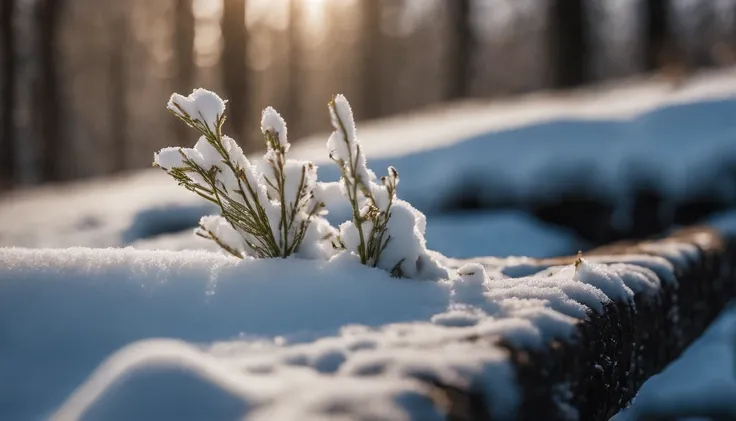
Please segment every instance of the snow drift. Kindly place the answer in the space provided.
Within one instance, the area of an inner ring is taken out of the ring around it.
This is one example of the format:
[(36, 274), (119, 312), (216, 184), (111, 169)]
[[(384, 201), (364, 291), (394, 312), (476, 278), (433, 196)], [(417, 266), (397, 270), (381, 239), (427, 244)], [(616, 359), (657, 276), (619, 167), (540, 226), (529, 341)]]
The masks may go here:
[(504, 347), (482, 347), (464, 339), (472, 337), (502, 338), (521, 347), (539, 348), (552, 339), (575, 340), (575, 325), (601, 309), (604, 302), (628, 300), (635, 291), (657, 290), (659, 280), (651, 268), (662, 270), (661, 259), (641, 257), (639, 265), (585, 263), (577, 269), (571, 266), (554, 268), (535, 276), (504, 281), (499, 267), (486, 266), (471, 279), (464, 268), (451, 280), (423, 281), (390, 278), (387, 273), (340, 257), (325, 262), (290, 259), (238, 259), (207, 252), (180, 252), (79, 248), (62, 250), (0, 249), (0, 326), (1, 352), (0, 415), (14, 419), (34, 419), (47, 416), (57, 407), (63, 419), (103, 419), (175, 416), (179, 419), (195, 419), (205, 411), (215, 418), (245, 415), (249, 419), (265, 419), (278, 413), (285, 419), (315, 419), (340, 413), (349, 419), (433, 419), (444, 410), (432, 390), (431, 382), (480, 392), (498, 420), (513, 418), (519, 399), (514, 373)]

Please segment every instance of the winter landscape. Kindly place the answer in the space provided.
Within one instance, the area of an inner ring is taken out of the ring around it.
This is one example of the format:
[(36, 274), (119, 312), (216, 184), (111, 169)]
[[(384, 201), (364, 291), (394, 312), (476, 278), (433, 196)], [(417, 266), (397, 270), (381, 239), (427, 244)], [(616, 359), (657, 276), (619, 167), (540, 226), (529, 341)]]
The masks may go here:
[(466, 0), (342, 0), (169, 0), (102, 5), (83, 1), (12, 0), (0, 4), (0, 411), (0, 420), (274, 420), (279, 421), (736, 420), (736, 95), (733, 32), (736, 1), (627, 0), (622, 2)]
[[(587, 243), (572, 231), (546, 224), (522, 211), (446, 211), (455, 193), (472, 185), (480, 200), (491, 202), (498, 189), (478, 190), (477, 178), (506, 179), (508, 191), (529, 200), (580, 188), (607, 197), (626, 197), (635, 185), (623, 177), (626, 163), (634, 160), (650, 172), (653, 185), (671, 204), (680, 203), (720, 184), (724, 201), (734, 201), (733, 173), (725, 173), (735, 160), (736, 78), (728, 71), (697, 81), (689, 88), (673, 93), (655, 82), (569, 100), (538, 100), (531, 113), (500, 119), (493, 109), (472, 108), (446, 111), (465, 132), (453, 139), (442, 133), (447, 120), (416, 115), (402, 133), (388, 122), (357, 129), (371, 169), (394, 164), (400, 173), (397, 194), (427, 214), (426, 218), (409, 206), (408, 221), (390, 229), (403, 246), (384, 251), (387, 265), (362, 264), (355, 244), (342, 251), (308, 233), (304, 241), (318, 247), (308, 255), (284, 258), (259, 257), (253, 250), (223, 253), (216, 242), (193, 235), (193, 228), (204, 214), (218, 214), (219, 208), (180, 186), (161, 169), (145, 170), (122, 177), (17, 192), (0, 201), (0, 214), (4, 220), (0, 296), (2, 345), (0, 409), (7, 419), (280, 419), (444, 419), (446, 409), (426, 384), (427, 379), (455, 387), (476, 390), (490, 405), (492, 419), (514, 419), (522, 402), (507, 348), (464, 341), (472, 335), (503, 339), (517, 346), (537, 349), (552, 340), (575, 340), (575, 325), (611, 302), (627, 302), (674, 279), (670, 261), (650, 256), (614, 264), (583, 258), (572, 264), (539, 269), (514, 256), (548, 257), (572, 254)], [(697, 415), (714, 411), (734, 417), (734, 311), (726, 312), (683, 356), (645, 384), (631, 407), (614, 419), (636, 419), (637, 411), (659, 411)], [(286, 154), (316, 161), (320, 195), (329, 212), (321, 221), (349, 242), (350, 202), (335, 184), (341, 169), (326, 157), (328, 147), (354, 135), (347, 101), (338, 96), (346, 124), (336, 123), (335, 139), (301, 143)], [(264, 114), (264, 131), (289, 150), (284, 123), (272, 109)], [(736, 218), (724, 212), (707, 222), (727, 233), (736, 229)], [(667, 255), (676, 262), (694, 258), (697, 248), (673, 245)], [(155, 160), (169, 170), (183, 161), (181, 153), (163, 158), (164, 149)], [(402, 256), (412, 259), (401, 278), (390, 273)], [(389, 148), (393, 134), (404, 141), (398, 153)], [(665, 136), (679, 147), (666, 150), (656, 143)], [(226, 240), (233, 236), (210, 226), (202, 226)], [(417, 260), (425, 258), (429, 271), (416, 272)], [(498, 121), (516, 121), (516, 127), (494, 127)], [(452, 163), (464, 162), (455, 172), (440, 167)], [(615, 209), (626, 222), (628, 209)], [(504, 108), (509, 116), (517, 103)], [(211, 115), (223, 115), (224, 105)]]

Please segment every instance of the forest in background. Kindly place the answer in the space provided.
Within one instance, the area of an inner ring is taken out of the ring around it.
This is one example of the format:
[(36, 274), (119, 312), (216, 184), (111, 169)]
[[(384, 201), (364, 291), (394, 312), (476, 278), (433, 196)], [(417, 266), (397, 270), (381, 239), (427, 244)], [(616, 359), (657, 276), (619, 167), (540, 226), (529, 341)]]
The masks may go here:
[(165, 103), (172, 91), (186, 93), (199, 86), (217, 91), (229, 101), (226, 131), (250, 152), (262, 145), (258, 127), (261, 109), (272, 104), (286, 117), (292, 139), (328, 129), (326, 102), (334, 92), (343, 93), (352, 101), (358, 120), (377, 118), (463, 98), (492, 98), (546, 89), (560, 89), (652, 71), (686, 74), (699, 67), (732, 64), (736, 45), (736, 0), (190, 0), (0, 0), (0, 189), (102, 175), (151, 165), (153, 151), (165, 146), (194, 144), (194, 135), (165, 111)]

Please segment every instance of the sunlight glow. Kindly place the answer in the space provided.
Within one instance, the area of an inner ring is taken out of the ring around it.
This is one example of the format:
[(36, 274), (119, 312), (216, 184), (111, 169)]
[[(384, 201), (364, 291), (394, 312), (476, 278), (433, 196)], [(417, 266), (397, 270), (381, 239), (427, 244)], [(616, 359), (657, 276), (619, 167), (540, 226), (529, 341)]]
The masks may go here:
[(318, 30), (323, 27), (324, 29), (326, 17), (326, 0), (301, 0), (301, 6), (303, 9), (303, 15), (305, 22), (305, 26), (314, 30)]
[(222, 47), (220, 20), (223, 10), (223, 0), (194, 0), (192, 6), (192, 10), (195, 20), (194, 50), (195, 60), (196, 64), (200, 67), (207, 67), (215, 65), (219, 61)]
[(246, 3), (246, 22), (249, 28), (260, 24), (264, 24), (277, 29), (282, 30), (287, 28), (289, 21), (288, 11), (289, 5), (289, 0), (251, 0)]
[(291, 1), (297, 1), (302, 15), (304, 27), (310, 32), (319, 31), (324, 28), (326, 17), (326, 9), (328, 0), (250, 0), (247, 4), (247, 22), (250, 27), (259, 23), (265, 23), (274, 28), (281, 30), (286, 29), (289, 23), (290, 18), (289, 14)]

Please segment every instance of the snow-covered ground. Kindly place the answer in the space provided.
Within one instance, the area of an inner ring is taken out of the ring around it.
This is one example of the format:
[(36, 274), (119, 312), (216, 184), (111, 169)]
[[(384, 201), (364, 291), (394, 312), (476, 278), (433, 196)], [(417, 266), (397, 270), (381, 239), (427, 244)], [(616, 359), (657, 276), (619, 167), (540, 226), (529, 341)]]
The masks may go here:
[[(545, 257), (565, 255), (586, 248), (586, 244), (565, 230), (545, 224), (522, 212), (514, 211), (498, 211), (466, 214), (440, 215), (433, 217), (427, 227), (426, 236), (428, 248), (444, 255), (456, 258), (469, 258), (479, 256), (512, 256)], [(129, 244), (136, 249), (191, 250), (206, 250), (215, 251), (219, 248), (214, 243), (193, 235), (191, 228), (178, 233), (161, 235), (135, 241)]]
[[(475, 102), (359, 125), (358, 130), (371, 167), (380, 175), (390, 163), (401, 173), (398, 195), (432, 217), (438, 214), (460, 196), (467, 193), (490, 205), (554, 198), (562, 192), (578, 191), (613, 202), (618, 208), (617, 221), (625, 226), (630, 216), (629, 192), (643, 183), (657, 188), (672, 202), (703, 193), (736, 203), (736, 84), (736, 71), (728, 70), (695, 78), (677, 92), (664, 82), (641, 82), (562, 95), (538, 94), (520, 99), (487, 104)], [(91, 246), (95, 247), (118, 246), (194, 227), (200, 215), (210, 212), (200, 199), (179, 187), (161, 170), (150, 169), (110, 178), (49, 186), (12, 193), (0, 198), (0, 219), (14, 223), (0, 225), (0, 245), (38, 247)], [(539, 229), (539, 236), (559, 235), (558, 244), (579, 241), (568, 233), (540, 224), (524, 215), (512, 216), (520, 229), (517, 235), (502, 221), (510, 215), (502, 212), (498, 225), (487, 215), (480, 215), (489, 237), (512, 238)], [(327, 160), (324, 135), (297, 142), (290, 153), (296, 158), (310, 158), (320, 165), (319, 174), (324, 181), (337, 179), (337, 168)], [(331, 210), (334, 221), (344, 221), (347, 207), (334, 206)], [(517, 248), (489, 247), (494, 254), (517, 254)], [(542, 255), (559, 253), (556, 248), (529, 252)], [(497, 236), (491, 225), (502, 227)]]
[[(322, 262), (293, 259), (238, 260), (209, 252), (180, 252), (125, 249), (8, 249), (0, 249), (0, 330), (3, 342), (0, 364), (0, 416), (11, 419), (39, 419), (59, 408), (55, 419), (193, 419), (228, 419), (245, 414), (248, 419), (308, 420), (340, 415), (348, 419), (441, 420), (442, 404), (423, 379), (482, 393), (497, 419), (512, 419), (519, 402), (513, 371), (503, 348), (464, 339), (475, 337), (502, 337), (516, 345), (531, 348), (542, 347), (551, 340), (574, 341), (575, 324), (590, 312), (600, 312), (608, 301), (628, 302), (634, 294), (657, 290), (660, 281), (653, 270), (673, 271), (663, 259), (642, 257), (638, 264), (592, 264), (554, 268), (532, 277), (502, 280), (497, 269), (468, 264), (449, 280), (425, 281), (392, 279), (385, 271), (368, 268), (346, 258)], [(672, 249), (683, 260), (691, 249)]]
[[(609, 299), (626, 299), (633, 290), (657, 287), (652, 271), (668, 266), (662, 262), (643, 261), (621, 266), (591, 266), (583, 280), (569, 267), (546, 272), (540, 277), (501, 281), (502, 276), (534, 274), (524, 263), (487, 271), (491, 281), (483, 283), (467, 272), (436, 283), (392, 279), (382, 272), (341, 260), (322, 263), (293, 260), (237, 261), (214, 252), (211, 244), (190, 234), (200, 216), (213, 211), (159, 170), (144, 170), (113, 178), (50, 186), (15, 192), (0, 199), (0, 245), (46, 249), (0, 248), (0, 419), (39, 419), (60, 408), (61, 420), (86, 412), (86, 419), (198, 419), (204, 414), (261, 419), (348, 419), (347, 413), (361, 414), (362, 419), (439, 419), (441, 408), (433, 391), (415, 379), (429, 377), (449, 385), (478, 388), (501, 415), (512, 415), (518, 398), (512, 371), (500, 347), (481, 350), (458, 340), (476, 335), (502, 335), (532, 347), (552, 337), (568, 339), (574, 322)], [(399, 195), (428, 213), (427, 246), (449, 257), (524, 255), (543, 257), (573, 252), (586, 246), (572, 234), (542, 223), (519, 211), (490, 211), (468, 215), (441, 214), (449, 198), (469, 190), (488, 202), (554, 196), (564, 189), (578, 188), (619, 200), (625, 211), (633, 164), (639, 177), (655, 185), (674, 200), (704, 190), (731, 200), (736, 199), (736, 71), (727, 71), (694, 80), (681, 91), (671, 91), (666, 84), (648, 83), (563, 96), (537, 95), (501, 104), (472, 104), (359, 126), (370, 167), (382, 174), (389, 163), (400, 171)], [(323, 137), (294, 146), (295, 157), (316, 159), (322, 178), (336, 179), (336, 170), (326, 161)], [(345, 210), (335, 206), (330, 217), (341, 220)], [(635, 405), (645, 405), (652, 392), (643, 392)], [(53, 248), (131, 246), (123, 249)]]

